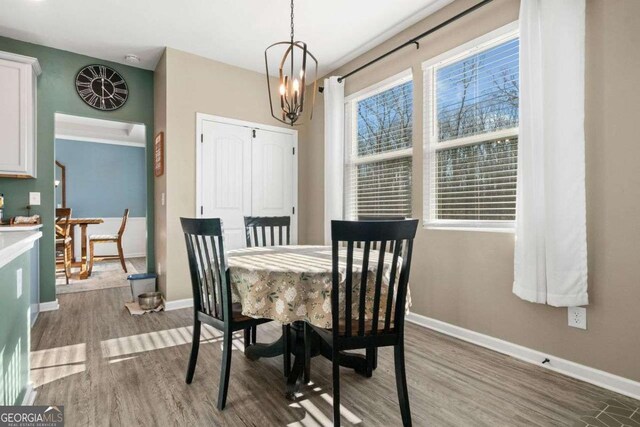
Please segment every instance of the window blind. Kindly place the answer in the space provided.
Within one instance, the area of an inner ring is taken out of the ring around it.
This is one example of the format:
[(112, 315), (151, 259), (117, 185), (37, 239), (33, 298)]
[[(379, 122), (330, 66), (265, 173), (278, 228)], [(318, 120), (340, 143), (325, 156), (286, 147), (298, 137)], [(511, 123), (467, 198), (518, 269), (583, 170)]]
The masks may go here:
[(514, 34), (473, 48), (466, 53), (432, 67), (425, 75), (425, 88), (430, 87), (425, 99), (431, 106), (427, 119), (433, 123), (433, 130), (429, 140), (430, 164), (428, 193), (429, 197), (428, 221), (465, 224), (509, 223), (515, 220), (516, 185), (518, 145), (519, 95), (519, 41)]
[(411, 217), (411, 184), (412, 162), (411, 156), (368, 163), (356, 164), (349, 168), (347, 181), (351, 187), (346, 204), (349, 219), (360, 219), (364, 217)]
[(347, 115), (347, 122), (352, 124), (348, 134), (345, 176), (345, 218), (355, 220), (363, 218), (398, 216), (410, 217), (412, 209), (412, 137), (413, 115), (413, 82), (405, 77), (397, 83), (385, 86), (385, 89), (376, 91), (369, 96), (365, 95), (348, 102)]
[(435, 215), (438, 219), (449, 220), (472, 220), (511, 221), (515, 219), (516, 174), (517, 170), (517, 138), (509, 138), (438, 151), (437, 156), (437, 176), (435, 184)]

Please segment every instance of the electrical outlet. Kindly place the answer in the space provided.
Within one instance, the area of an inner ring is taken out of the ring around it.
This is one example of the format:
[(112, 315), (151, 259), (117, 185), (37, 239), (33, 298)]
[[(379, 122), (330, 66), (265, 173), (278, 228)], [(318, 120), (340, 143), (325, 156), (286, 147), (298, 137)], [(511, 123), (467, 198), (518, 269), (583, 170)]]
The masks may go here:
[(17, 294), (17, 298), (20, 298), (22, 294), (23, 290), (23, 277), (22, 270), (21, 268), (17, 270), (16, 271), (16, 276)]
[(586, 330), (587, 328), (587, 315), (585, 307), (568, 307), (568, 325), (571, 327), (578, 328)]
[(161, 205), (164, 206), (165, 204), (165, 194), (163, 191), (161, 194)]
[(29, 205), (32, 206), (37, 206), (41, 204), (41, 201), (40, 192), (30, 192), (29, 195)]

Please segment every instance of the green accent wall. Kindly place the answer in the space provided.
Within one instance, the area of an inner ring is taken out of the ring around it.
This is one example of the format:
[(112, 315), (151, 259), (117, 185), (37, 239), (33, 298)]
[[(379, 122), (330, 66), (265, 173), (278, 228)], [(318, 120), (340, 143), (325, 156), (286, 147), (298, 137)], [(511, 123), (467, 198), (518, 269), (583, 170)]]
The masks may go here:
[[(149, 272), (153, 272), (155, 263), (154, 250), (154, 207), (153, 200), (154, 190), (153, 157), (154, 107), (153, 72), (43, 46), (0, 37), (0, 50), (37, 58), (42, 68), (42, 74), (38, 77), (37, 95), (37, 179), (20, 179), (0, 178), (0, 192), (5, 194), (5, 216), (27, 215), (28, 193), (34, 191), (41, 193), (41, 205), (32, 208), (31, 213), (41, 215), (43, 222), (40, 256), (40, 301), (45, 302), (55, 300), (55, 265), (54, 222), (55, 209), (54, 192), (54, 116), (56, 112), (101, 119), (140, 123), (146, 125), (147, 153), (147, 263)], [(104, 64), (118, 71), (127, 81), (130, 94), (126, 104), (121, 108), (112, 112), (101, 112), (86, 105), (76, 93), (74, 84), (75, 76), (82, 67), (94, 63)]]
[[(29, 380), (29, 350), (30, 321), (29, 317), (30, 295), (30, 271), (29, 260), (30, 252), (26, 252), (15, 259), (0, 269), (0, 311), (2, 318), (0, 325), (0, 405), (20, 405), (25, 397), (26, 387)], [(17, 299), (17, 269), (22, 269), (22, 295)]]

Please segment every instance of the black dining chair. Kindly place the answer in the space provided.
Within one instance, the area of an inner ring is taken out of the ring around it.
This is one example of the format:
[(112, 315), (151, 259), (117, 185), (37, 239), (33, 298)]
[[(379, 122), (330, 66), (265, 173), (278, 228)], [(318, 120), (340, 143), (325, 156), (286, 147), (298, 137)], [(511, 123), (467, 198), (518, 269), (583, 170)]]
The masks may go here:
[[(246, 246), (251, 247), (285, 245), (290, 245), (290, 231), (291, 219), (289, 216), (267, 217), (263, 217), (245, 216), (244, 218), (246, 237)], [(276, 231), (278, 238), (276, 240)]]
[[(368, 377), (372, 376), (372, 373), (377, 367), (378, 352), (376, 347), (366, 349), (367, 370), (366, 374)], [(403, 216), (386, 216), (364, 215), (358, 215), (358, 221), (398, 221), (407, 219)], [(385, 248), (387, 252), (393, 252), (394, 248), (394, 243), (392, 240)], [(372, 242), (371, 248), (374, 250), (378, 250), (378, 242)], [(356, 242), (356, 248), (362, 248), (363, 242)]]
[[(289, 216), (269, 217), (263, 217), (245, 216), (244, 219), (246, 239), (246, 245), (248, 248), (253, 247), (260, 247), (290, 245), (290, 233), (291, 219)], [(283, 353), (284, 375), (288, 377), (291, 367), (291, 342), (290, 325), (282, 325), (283, 347)], [(251, 340), (254, 344), (257, 339), (257, 328), (251, 330)]]
[[(331, 355), (333, 370), (333, 421), (336, 426), (340, 425), (340, 359), (342, 351), (388, 346), (394, 346), (395, 376), (403, 426), (411, 426), (411, 417), (405, 371), (404, 348), (404, 331), (405, 307), (414, 238), (416, 233), (418, 220), (402, 220), (400, 221), (375, 221), (332, 221), (332, 291), (331, 296), (332, 318), (332, 329), (325, 329), (307, 323), (331, 349)], [(354, 242), (363, 242), (361, 271), (358, 282), (354, 284)], [(380, 249), (376, 258), (370, 261), (372, 242), (378, 242)], [(342, 242), (346, 243), (346, 266), (340, 263), (340, 251)], [(341, 269), (344, 274), (344, 297), (340, 299)], [(372, 285), (369, 281), (371, 263), (375, 268), (375, 277)], [(385, 271), (385, 257), (389, 275), (387, 284), (382, 282)], [(395, 244), (392, 254), (386, 253), (386, 247), (391, 243)], [(367, 304), (372, 309), (370, 318), (365, 317)], [(382, 298), (383, 286), (387, 287), (386, 300)]]
[(223, 332), (223, 349), (221, 363), (221, 373), (219, 386), (217, 407), (220, 411), (225, 407), (229, 381), (232, 351), (232, 334), (237, 331), (245, 330), (245, 346), (248, 345), (246, 338), (249, 330), (260, 324), (270, 321), (269, 319), (256, 319), (242, 315), (242, 304), (232, 302), (230, 280), (225, 258), (222, 225), (220, 219), (198, 219), (180, 218), (186, 242), (193, 295), (194, 319), (192, 347), (186, 377), (186, 383), (191, 384), (194, 374), (198, 355), (202, 323), (207, 324)]

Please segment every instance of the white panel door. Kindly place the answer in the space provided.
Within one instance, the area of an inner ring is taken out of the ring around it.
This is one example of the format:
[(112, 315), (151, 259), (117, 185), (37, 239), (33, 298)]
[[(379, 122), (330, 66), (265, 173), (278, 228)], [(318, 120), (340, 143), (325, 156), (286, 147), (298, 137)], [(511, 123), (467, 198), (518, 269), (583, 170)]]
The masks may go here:
[(251, 180), (252, 132), (250, 128), (204, 120), (202, 124), (201, 177), (201, 201), (202, 207), (201, 216), (205, 218), (222, 218), (225, 236), (225, 249), (245, 248), (244, 216), (252, 215), (251, 202)]
[[(295, 157), (293, 152), (294, 144), (293, 135), (279, 132), (257, 129), (253, 140), (252, 161), (252, 216), (291, 216), (294, 226), (293, 214), (294, 170), (293, 166)], [(292, 243), (296, 243), (295, 237), (297, 233), (292, 228)]]

